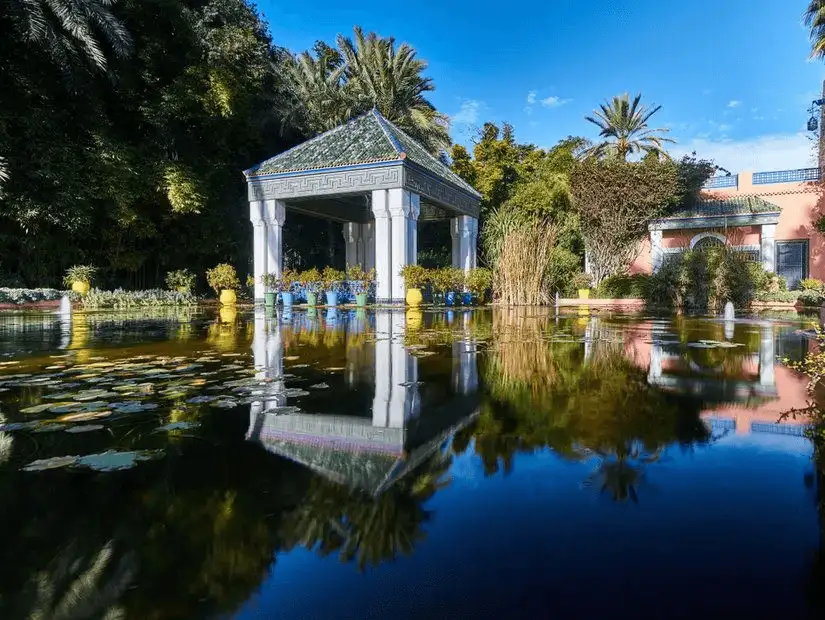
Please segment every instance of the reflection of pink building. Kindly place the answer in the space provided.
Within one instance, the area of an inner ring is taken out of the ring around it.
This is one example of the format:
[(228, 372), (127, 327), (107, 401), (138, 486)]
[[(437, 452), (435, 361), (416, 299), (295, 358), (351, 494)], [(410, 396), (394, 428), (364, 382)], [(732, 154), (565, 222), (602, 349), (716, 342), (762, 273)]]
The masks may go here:
[(728, 243), (750, 254), (768, 270), (784, 276), (792, 288), (804, 277), (825, 278), (825, 243), (823, 237), (813, 226), (819, 218), (822, 193), (819, 186), (819, 168), (772, 172), (742, 172), (736, 175), (713, 177), (706, 185), (701, 200), (690, 208), (650, 224), (650, 237), (643, 242), (639, 256), (631, 265), (631, 273), (654, 273), (668, 257), (685, 249), (723, 243)]
[[(759, 349), (741, 357), (741, 368), (736, 377), (724, 377), (713, 368), (701, 368), (679, 351), (679, 342), (668, 344), (666, 336), (668, 327), (651, 322), (645, 322), (625, 332), (624, 353), (636, 365), (648, 371), (648, 382), (662, 389), (696, 397), (704, 401), (704, 409), (700, 414), (709, 426), (734, 431), (738, 434), (761, 432), (784, 434), (801, 434), (807, 419), (800, 417), (786, 419), (779, 423), (782, 414), (794, 409), (804, 409), (807, 404), (807, 378), (776, 362), (778, 334), (774, 325), (766, 322), (759, 325), (760, 337)], [(746, 329), (753, 329), (754, 325), (746, 325)], [(707, 336), (697, 334), (697, 338)]]

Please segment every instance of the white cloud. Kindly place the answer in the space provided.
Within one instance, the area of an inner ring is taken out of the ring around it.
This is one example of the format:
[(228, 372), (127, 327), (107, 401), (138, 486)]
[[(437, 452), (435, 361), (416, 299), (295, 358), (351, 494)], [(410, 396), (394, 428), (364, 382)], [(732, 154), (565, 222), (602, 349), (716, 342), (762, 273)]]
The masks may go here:
[(728, 103), (727, 107), (732, 108), (736, 108), (740, 106), (741, 106), (742, 102), (739, 100), (732, 100)]
[(529, 91), (526, 100), (527, 104), (532, 105), (536, 103), (537, 101), (537, 95), (536, 91)]
[(451, 120), (454, 125), (473, 125), (478, 123), (480, 111), (484, 108), (484, 103), (477, 100), (464, 100), (461, 105), (459, 111), (451, 117)]
[(741, 171), (771, 171), (801, 168), (815, 166), (816, 154), (815, 144), (806, 133), (766, 135), (742, 140), (710, 139), (705, 137), (698, 137), (686, 142), (673, 146), (670, 151), (675, 158), (695, 151), (698, 157), (712, 160), (717, 164), (734, 173)]
[(572, 101), (572, 99), (563, 99), (559, 97), (555, 96), (551, 96), (541, 100), (541, 105), (545, 107), (552, 108), (559, 107), (563, 105)]

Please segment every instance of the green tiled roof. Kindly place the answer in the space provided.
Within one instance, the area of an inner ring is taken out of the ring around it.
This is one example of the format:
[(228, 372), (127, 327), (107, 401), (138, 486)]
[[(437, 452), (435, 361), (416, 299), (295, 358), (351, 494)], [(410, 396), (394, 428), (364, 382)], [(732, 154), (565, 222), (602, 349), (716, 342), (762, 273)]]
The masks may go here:
[(263, 162), (244, 172), (248, 178), (274, 174), (319, 170), (365, 164), (406, 161), (475, 196), (480, 196), (478, 192), (408, 135), (374, 109), (353, 119), (343, 125), (319, 135)]
[(742, 215), (780, 212), (781, 208), (777, 205), (769, 202), (758, 196), (743, 196), (721, 199), (711, 199), (699, 200), (690, 207), (668, 216), (670, 218), (709, 217), (732, 215)]

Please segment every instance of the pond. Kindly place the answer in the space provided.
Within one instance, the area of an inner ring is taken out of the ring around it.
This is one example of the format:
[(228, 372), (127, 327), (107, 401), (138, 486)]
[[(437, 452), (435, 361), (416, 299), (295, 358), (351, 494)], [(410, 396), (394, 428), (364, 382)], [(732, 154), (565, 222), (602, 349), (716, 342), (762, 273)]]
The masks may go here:
[(444, 311), (295, 310), (290, 313), (154, 310), (147, 314), (0, 314), (0, 522), (0, 617), (80, 619), (255, 618), (515, 618), (692, 617), (738, 612), (747, 617), (821, 617), (822, 574), (821, 489), (803, 416), (782, 415), (807, 406), (806, 380), (780, 361), (801, 358), (814, 346), (814, 319), (794, 314), (741, 317), (732, 323), (709, 317), (662, 317), (601, 311), (518, 308)]

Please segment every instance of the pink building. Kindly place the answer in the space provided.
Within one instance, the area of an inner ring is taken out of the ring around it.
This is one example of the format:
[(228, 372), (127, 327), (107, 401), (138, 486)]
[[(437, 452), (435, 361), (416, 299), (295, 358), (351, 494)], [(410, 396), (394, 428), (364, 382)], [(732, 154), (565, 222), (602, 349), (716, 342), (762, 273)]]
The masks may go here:
[(801, 279), (811, 277), (825, 280), (825, 238), (813, 225), (824, 214), (823, 193), (819, 184), (820, 172), (818, 168), (803, 169), (769, 172), (741, 172), (735, 175), (713, 177), (706, 184), (700, 200), (690, 208), (667, 218), (654, 221), (649, 225), (650, 235), (641, 245), (639, 255), (630, 267), (630, 273), (651, 273), (656, 271), (668, 256), (690, 248), (726, 243), (751, 254), (755, 260), (761, 261), (765, 269), (785, 277), (790, 288), (796, 287)]

